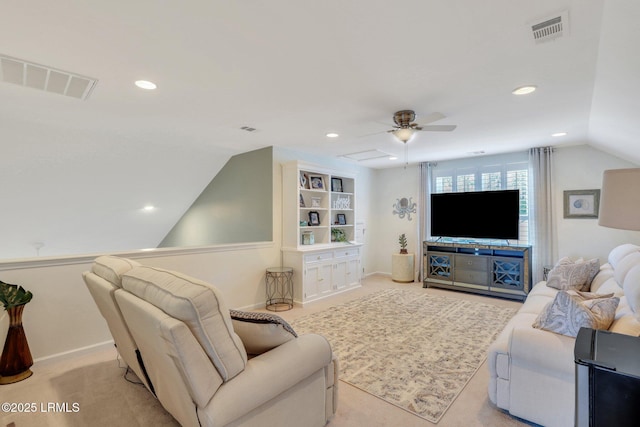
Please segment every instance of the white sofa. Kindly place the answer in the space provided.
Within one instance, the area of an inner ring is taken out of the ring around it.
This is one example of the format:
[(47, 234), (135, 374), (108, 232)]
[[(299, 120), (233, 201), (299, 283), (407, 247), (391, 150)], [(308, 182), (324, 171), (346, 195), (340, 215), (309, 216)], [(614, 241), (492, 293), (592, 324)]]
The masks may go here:
[[(532, 325), (540, 313), (559, 291), (547, 286), (544, 280), (534, 286), (523, 305), (490, 347), (488, 353), (488, 367), (490, 372), (489, 399), (497, 406), (515, 416), (549, 427), (568, 427), (574, 425), (575, 399), (575, 389), (574, 338), (535, 328)], [(635, 336), (640, 335), (640, 324), (636, 312), (640, 313), (640, 246), (626, 244), (617, 247), (610, 252), (607, 263), (600, 266), (600, 270), (591, 283), (590, 291), (599, 294), (614, 293), (620, 300), (610, 331)]]
[(219, 292), (214, 286), (177, 272), (141, 265), (134, 261), (110, 256), (96, 258), (91, 270), (82, 275), (101, 312), (107, 321), (120, 355), (172, 416), (183, 426), (281, 426), (285, 425), (324, 426), (336, 412), (338, 367), (328, 342), (320, 335), (310, 334), (298, 336), (282, 318), (268, 314), (243, 313), (227, 309)]

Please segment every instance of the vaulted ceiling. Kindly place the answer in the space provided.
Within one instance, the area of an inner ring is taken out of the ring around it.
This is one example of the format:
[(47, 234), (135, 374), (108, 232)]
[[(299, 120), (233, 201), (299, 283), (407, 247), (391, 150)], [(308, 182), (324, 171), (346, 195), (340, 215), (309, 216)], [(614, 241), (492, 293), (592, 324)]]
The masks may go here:
[[(491, 154), (544, 145), (587, 144), (640, 164), (640, 126), (634, 113), (640, 110), (640, 61), (636, 43), (640, 43), (640, 4), (632, 0), (485, 0), (368, 0), (307, 2), (242, 0), (162, 2), (148, 0), (124, 1), (31, 0), (27, 2), (3, 2), (0, 17), (0, 54), (98, 80), (86, 100), (0, 81), (0, 163), (3, 258), (35, 255), (34, 243), (46, 242), (40, 254), (88, 252), (123, 243), (122, 249), (155, 245), (165, 234), (231, 155), (273, 145), (335, 157), (374, 149), (400, 158), (395, 161), (384, 158), (353, 163), (376, 168), (399, 166), (405, 159), (404, 147), (388, 133), (395, 110), (414, 109), (419, 119), (437, 111), (448, 117), (433, 124), (456, 124), (454, 132), (421, 132), (409, 142), (409, 162), (465, 157), (480, 152)], [(568, 19), (561, 38), (535, 44), (530, 25), (565, 12)], [(516, 97), (510, 91), (525, 84), (537, 85), (536, 93)], [(139, 78), (157, 83), (157, 90), (147, 92), (133, 85)], [(140, 211), (148, 202), (162, 208), (152, 216)], [(135, 240), (124, 242), (126, 227), (137, 226)], [(339, 138), (326, 138), (326, 132), (338, 132)], [(555, 132), (568, 132), (565, 137), (550, 137)]]

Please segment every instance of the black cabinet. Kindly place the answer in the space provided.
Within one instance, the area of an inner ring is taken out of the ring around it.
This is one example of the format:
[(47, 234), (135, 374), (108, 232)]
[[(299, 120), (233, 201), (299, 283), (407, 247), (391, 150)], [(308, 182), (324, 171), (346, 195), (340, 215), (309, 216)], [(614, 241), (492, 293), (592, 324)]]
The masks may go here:
[(614, 426), (618, 427), (637, 426), (640, 418), (640, 338), (601, 330), (582, 328), (577, 335), (574, 352), (576, 375), (576, 405), (575, 426), (580, 427), (605, 427)]
[(530, 246), (510, 246), (463, 243), (423, 242), (424, 261), (423, 288), (431, 286), (471, 292), (520, 300), (524, 300), (531, 287), (530, 268), (531, 257)]

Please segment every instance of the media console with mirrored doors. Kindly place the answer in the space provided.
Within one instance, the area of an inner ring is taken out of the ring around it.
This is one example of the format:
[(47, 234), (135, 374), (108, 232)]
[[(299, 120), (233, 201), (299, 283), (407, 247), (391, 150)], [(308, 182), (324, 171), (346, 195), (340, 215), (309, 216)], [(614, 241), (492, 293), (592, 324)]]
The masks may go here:
[(470, 292), (524, 301), (531, 287), (531, 276), (530, 272), (531, 258), (531, 247), (473, 243), (426, 241), (423, 244), (424, 261), (423, 288), (436, 287)]

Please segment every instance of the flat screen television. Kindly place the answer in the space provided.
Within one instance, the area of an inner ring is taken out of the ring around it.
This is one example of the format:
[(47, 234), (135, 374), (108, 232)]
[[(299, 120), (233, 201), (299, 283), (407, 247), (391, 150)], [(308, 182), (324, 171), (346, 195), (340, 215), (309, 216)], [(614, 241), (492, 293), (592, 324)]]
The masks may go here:
[(519, 238), (519, 190), (502, 190), (498, 191), (491, 191), (444, 193), (431, 194), (431, 236), (438, 237), (470, 238), (516, 240)]

